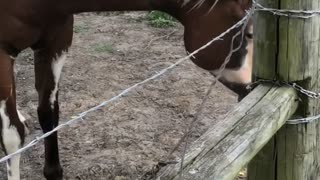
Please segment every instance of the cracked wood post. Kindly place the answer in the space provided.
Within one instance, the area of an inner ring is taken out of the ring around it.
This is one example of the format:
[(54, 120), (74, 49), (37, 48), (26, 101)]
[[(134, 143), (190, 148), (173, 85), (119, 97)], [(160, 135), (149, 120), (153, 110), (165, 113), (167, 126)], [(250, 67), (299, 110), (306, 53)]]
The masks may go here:
[[(319, 67), (320, 55), (320, 18), (319, 16), (308, 19), (299, 19), (295, 18), (279, 17), (267, 12), (256, 12), (255, 23), (255, 46), (255, 51), (254, 65), (256, 77), (271, 79), (278, 77), (279, 79), (292, 82), (295, 81), (306, 89), (318, 92), (320, 91)], [(248, 168), (248, 180), (314, 180), (320, 178), (320, 166), (319, 162), (320, 158), (320, 123), (316, 121), (308, 124), (292, 125), (285, 125), (251, 162)], [(313, 10), (320, 10), (320, 5), (319, 0), (258, 0), (258, 2), (266, 7), (280, 9)], [(302, 95), (298, 95), (303, 99), (298, 108), (296, 115), (305, 117), (319, 114), (320, 110), (319, 105), (319, 100), (308, 98)]]

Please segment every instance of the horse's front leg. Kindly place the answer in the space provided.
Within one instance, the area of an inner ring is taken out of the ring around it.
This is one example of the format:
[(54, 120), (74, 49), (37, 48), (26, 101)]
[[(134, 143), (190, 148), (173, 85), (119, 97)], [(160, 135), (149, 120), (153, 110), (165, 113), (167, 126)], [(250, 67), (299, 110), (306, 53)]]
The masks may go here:
[[(4, 150), (6, 155), (13, 153), (20, 148), (24, 141), (25, 134), (25, 130), (24, 123), (21, 122), (16, 108), (16, 97), (14, 77), (13, 68), (14, 63), (12, 58), (6, 53), (0, 49), (0, 123), (0, 132), (1, 139), (0, 137), (1, 144)], [(16, 155), (7, 161), (7, 170), (8, 180), (20, 180), (19, 164), (20, 162), (20, 155)]]
[[(35, 73), (35, 86), (39, 96), (38, 113), (39, 120), (43, 133), (49, 132), (59, 125), (58, 86), (61, 72), (65, 61), (68, 48), (71, 45), (72, 37), (73, 20), (71, 16), (64, 24), (59, 24), (59, 26), (51, 27), (48, 33), (40, 42), (38, 46), (34, 47)], [(57, 131), (45, 139), (44, 143), (45, 147), (45, 158), (44, 175), (47, 180), (62, 180), (63, 176), (62, 168), (60, 164), (58, 146)]]
[[(36, 89), (38, 93), (39, 98), (39, 102), (37, 111), (39, 120), (43, 133), (49, 132), (58, 125), (59, 119), (58, 92), (57, 86), (59, 77), (57, 76), (60, 72), (65, 56), (61, 54), (56, 60), (54, 56), (48, 56), (42, 53), (45, 52), (36, 52), (35, 55), (35, 67), (36, 85)], [(45, 160), (44, 173), (45, 177), (49, 180), (58, 180), (62, 179), (62, 169), (60, 163), (59, 157), (58, 146), (57, 133), (55, 132), (44, 140), (45, 150)]]

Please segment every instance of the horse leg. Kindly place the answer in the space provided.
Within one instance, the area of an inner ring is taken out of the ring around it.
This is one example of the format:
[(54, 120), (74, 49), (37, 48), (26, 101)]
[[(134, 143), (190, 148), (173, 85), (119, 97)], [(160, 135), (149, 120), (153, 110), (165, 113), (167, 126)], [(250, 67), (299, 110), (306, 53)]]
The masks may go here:
[[(16, 97), (14, 77), (13, 68), (14, 63), (12, 58), (6, 53), (0, 49), (0, 123), (0, 127), (1, 144), (3, 148), (6, 155), (16, 152), (21, 146), (24, 142), (25, 134), (25, 128), (24, 124), (20, 121), (18, 113), (16, 107)], [(20, 159), (20, 155), (16, 155), (7, 161), (7, 172), (8, 180), (20, 180), (20, 173), (19, 169)]]
[[(58, 85), (62, 68), (65, 61), (68, 48), (71, 44), (72, 38), (73, 19), (71, 16), (64, 24), (50, 28), (50, 32), (40, 41), (40, 45), (33, 47), (34, 51), (35, 69), (35, 86), (39, 97), (38, 112), (39, 122), (44, 133), (48, 132), (58, 126), (59, 120), (58, 90)], [(58, 147), (57, 132), (55, 132), (44, 140), (45, 150), (45, 158), (44, 175), (47, 180), (61, 180), (63, 176), (63, 172), (60, 164)]]

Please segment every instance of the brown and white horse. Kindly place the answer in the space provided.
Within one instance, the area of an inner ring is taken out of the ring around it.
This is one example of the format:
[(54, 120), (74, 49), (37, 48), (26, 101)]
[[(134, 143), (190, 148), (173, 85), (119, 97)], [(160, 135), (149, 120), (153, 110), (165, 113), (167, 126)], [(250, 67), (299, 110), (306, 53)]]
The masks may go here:
[[(38, 112), (39, 122), (44, 133), (49, 131), (58, 125), (59, 117), (58, 92), (58, 85), (62, 67), (66, 59), (66, 54), (71, 45), (73, 33), (73, 15), (77, 13), (99, 11), (131, 11), (160, 10), (173, 16), (181, 22), (185, 28), (184, 38), (186, 50), (191, 52), (198, 48), (233, 25), (246, 15), (246, 11), (251, 5), (251, 0), (204, 0), (9, 0), (0, 0), (0, 129), (0, 142), (6, 154), (13, 153), (24, 144), (25, 126), (23, 122), (23, 118), (16, 109), (16, 94), (14, 78), (14, 59), (22, 50), (31, 47), (34, 52), (35, 78), (35, 86), (39, 96)], [(233, 54), (220, 80), (228, 87), (243, 97), (246, 92), (243, 86), (251, 81), (251, 63), (252, 43), (250, 39), (245, 39), (240, 50)], [(223, 40), (218, 41), (196, 55), (192, 59), (195, 64), (214, 73), (220, 66), (229, 52), (231, 39), (240, 28), (226, 35)], [(57, 132), (45, 139), (45, 159), (44, 174), (47, 180), (63, 180), (63, 172), (60, 164), (58, 148)], [(20, 180), (19, 165), (20, 157), (16, 156), (7, 161), (8, 180)], [(235, 46), (239, 45), (242, 38), (235, 40)]]

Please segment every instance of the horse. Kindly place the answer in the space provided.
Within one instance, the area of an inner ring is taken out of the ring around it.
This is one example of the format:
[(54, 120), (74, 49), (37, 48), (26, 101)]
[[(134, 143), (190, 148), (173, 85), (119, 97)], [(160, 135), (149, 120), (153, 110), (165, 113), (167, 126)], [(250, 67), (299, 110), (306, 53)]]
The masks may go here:
[[(14, 60), (21, 51), (29, 47), (34, 51), (35, 85), (39, 98), (37, 111), (39, 122), (44, 133), (50, 131), (58, 125), (59, 119), (58, 88), (61, 71), (66, 60), (66, 54), (72, 43), (74, 14), (85, 12), (118, 11), (145, 11), (158, 10), (169, 14), (177, 19), (184, 27), (184, 40), (186, 51), (192, 52), (233, 25), (246, 15), (246, 10), (250, 8), (252, 4), (251, 0), (89, 0), (10, 0), (0, 0), (0, 122), (0, 142), (6, 154), (13, 153), (23, 145), (26, 131), (24, 118), (16, 109), (16, 93), (14, 75)], [(251, 68), (252, 45), (250, 28), (246, 28), (247, 38), (236, 38), (233, 46), (241, 45), (240, 49), (232, 55), (230, 61), (219, 80), (242, 98), (246, 93), (245, 85), (251, 81)], [(191, 58), (196, 65), (211, 72), (216, 76), (216, 71), (220, 66), (229, 52), (232, 38), (241, 27), (229, 32), (222, 40), (215, 42)], [(57, 132), (44, 139), (45, 153), (45, 162), (43, 172), (46, 180), (62, 180), (64, 175), (60, 163), (57, 136)], [(19, 164), (20, 160), (20, 154), (7, 161), (7, 174), (8, 180), (20, 180)]]

